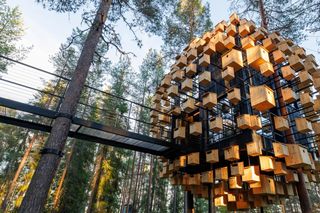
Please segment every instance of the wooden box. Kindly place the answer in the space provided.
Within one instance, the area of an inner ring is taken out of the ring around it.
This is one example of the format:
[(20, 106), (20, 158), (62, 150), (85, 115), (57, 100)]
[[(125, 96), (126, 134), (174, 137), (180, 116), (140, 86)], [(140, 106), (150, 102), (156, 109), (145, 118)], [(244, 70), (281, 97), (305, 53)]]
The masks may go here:
[(247, 129), (251, 127), (251, 115), (249, 114), (242, 114), (241, 116), (240, 114), (237, 118), (237, 127), (241, 129)]
[(313, 79), (311, 75), (306, 71), (300, 71), (299, 74), (300, 83), (303, 85), (313, 84), (311, 83), (313, 83)]
[(278, 45), (278, 49), (285, 53), (286, 55), (290, 55), (292, 54), (292, 50), (290, 46), (289, 46), (287, 41), (281, 41)]
[(207, 42), (209, 42), (212, 37), (212, 32), (207, 32), (203, 35), (202, 39), (206, 41)]
[(199, 76), (199, 84), (202, 86), (206, 86), (210, 85), (211, 81), (211, 72), (207, 71), (203, 71)]
[(224, 41), (225, 37), (224, 33), (220, 32), (217, 32), (212, 38), (210, 41), (214, 43), (215, 47), (215, 49), (217, 52), (222, 53), (227, 50), (225, 46), (224, 45)]
[(202, 122), (200, 121), (198, 122), (194, 122), (190, 124), (190, 134), (193, 135), (197, 136), (202, 134)]
[(181, 55), (177, 60), (176, 65), (180, 68), (182, 68), (186, 66), (187, 64), (187, 57), (183, 55)]
[(292, 80), (295, 76), (295, 71), (288, 65), (286, 66), (281, 67), (281, 70), (283, 78), (289, 81), (290, 80)]
[(181, 110), (180, 106), (172, 106), (170, 112), (171, 115), (173, 115), (177, 116), (181, 114)]
[(151, 110), (150, 113), (150, 117), (153, 118), (158, 118), (159, 112), (155, 110)]
[(269, 62), (268, 62), (261, 64), (259, 67), (260, 71), (263, 76), (268, 77), (272, 75), (273, 73), (274, 75), (274, 71), (273, 64)]
[(319, 112), (320, 110), (320, 100), (318, 96), (316, 100), (314, 100), (314, 104), (313, 108), (315, 112)]
[(181, 86), (181, 91), (186, 92), (191, 91), (193, 88), (193, 83), (191, 78), (186, 78), (182, 81)]
[(273, 52), (271, 51), (275, 50), (276, 46), (274, 43), (271, 38), (266, 38), (261, 42), (263, 43), (263, 47), (270, 52)]
[(193, 98), (189, 98), (185, 100), (182, 104), (182, 108), (184, 112), (189, 113), (195, 110), (196, 108), (195, 104), (195, 100)]
[(257, 130), (261, 129), (262, 127), (262, 125), (260, 117), (257, 115), (250, 115), (250, 129)]
[(283, 158), (288, 156), (289, 154), (288, 148), (286, 144), (275, 142), (277, 143), (272, 143), (275, 157), (279, 158)]
[(289, 130), (289, 123), (287, 119), (285, 118), (287, 117), (279, 116), (274, 116), (274, 125), (276, 126), (274, 126), (276, 130), (281, 131), (285, 131)]
[(229, 18), (231, 24), (237, 25), (240, 21), (240, 20), (239, 16), (235, 13), (232, 13)]
[(275, 165), (274, 174), (277, 175), (286, 175), (287, 173), (287, 169), (285, 165), (285, 163), (279, 161), (275, 161)]
[(158, 122), (158, 117), (151, 117), (150, 122), (150, 123), (155, 124)]
[(319, 136), (320, 134), (320, 123), (316, 122), (314, 122), (313, 124), (312, 122), (312, 127), (314, 132), (314, 136), (315, 135)]
[[(165, 92), (165, 88), (160, 86), (156, 89), (156, 94), (160, 96), (159, 97), (161, 96), (159, 95), (161, 95)], [(160, 98), (158, 98), (160, 99), (162, 98)]]
[(300, 93), (300, 103), (303, 108), (310, 107), (314, 105), (314, 103), (313, 99), (310, 95), (309, 93)]
[(216, 34), (218, 32), (224, 32), (226, 27), (226, 22), (224, 21), (222, 21), (215, 26), (215, 30)]
[(170, 117), (166, 114), (159, 114), (159, 121), (160, 123), (164, 123), (165, 124), (170, 123), (170, 119), (171, 121)]
[(179, 92), (178, 94), (178, 86), (176, 85), (171, 85), (167, 90), (168, 96), (173, 97), (174, 97), (178, 96)]
[(244, 174), (242, 176), (242, 181), (245, 182), (252, 183), (261, 181), (260, 180), (260, 175), (259, 166), (247, 166), (249, 167), (244, 167)]
[(179, 69), (175, 71), (174, 71), (172, 75), (172, 80), (177, 81), (175, 82), (179, 82), (182, 81), (185, 75), (183, 70)]
[(210, 150), (206, 152), (206, 162), (209, 163), (215, 163), (219, 162), (219, 150), (217, 149), (212, 149), (214, 150)]
[(214, 131), (215, 132), (219, 132), (223, 130), (223, 121), (222, 117), (215, 117), (211, 119), (210, 118), (210, 122), (209, 126), (210, 130)]
[(313, 85), (316, 91), (317, 90), (319, 93), (320, 89), (320, 78), (318, 77), (317, 77), (313, 79)]
[(196, 75), (197, 69), (197, 65), (193, 63), (192, 63), (188, 65), (186, 69), (186, 75), (189, 76), (189, 77), (194, 75), (195, 73)]
[(241, 41), (242, 49), (243, 49), (245, 50), (255, 46), (255, 43), (253, 39), (249, 36), (247, 37), (245, 37), (241, 39)]
[(268, 172), (273, 171), (275, 167), (274, 165), (274, 161), (273, 157), (269, 156), (259, 156), (260, 167), (261, 171), (265, 171)]
[(297, 100), (296, 93), (289, 87), (285, 87), (287, 88), (281, 88), (281, 92), (283, 100), (285, 103), (289, 104)]
[(169, 88), (171, 85), (171, 78), (172, 76), (168, 74), (167, 75), (166, 74), (162, 80), (160, 85), (162, 86), (160, 87)]
[(227, 196), (225, 195), (221, 196), (219, 196), (214, 198), (214, 206), (218, 207), (222, 207), (227, 205)]
[(234, 163), (230, 164), (231, 170), (231, 176), (243, 175), (244, 171), (244, 162), (236, 162), (238, 163)]
[(260, 111), (263, 112), (272, 108), (275, 107), (275, 101), (274, 94), (272, 89), (265, 85), (260, 85), (262, 86), (254, 86), (250, 87), (250, 92), (251, 106), (255, 109)]
[(263, 147), (261, 136), (257, 134), (254, 131), (252, 134), (253, 141), (246, 144), (247, 154), (250, 156), (257, 156), (262, 155), (262, 151)]
[(299, 182), (299, 180), (298, 175), (296, 171), (287, 171), (287, 175), (286, 173), (285, 178), (286, 183)]
[(310, 166), (311, 164), (311, 163), (307, 149), (302, 146), (298, 144), (287, 144), (288, 149), (289, 153), (289, 156), (285, 157), (285, 162), (287, 167), (291, 167), (296, 168), (304, 166)]
[(234, 79), (235, 76), (234, 72), (234, 68), (229, 66), (227, 66), (227, 68), (222, 71), (222, 78), (227, 81), (232, 81), (230, 80)]
[(210, 55), (206, 54), (203, 54), (201, 58), (199, 60), (199, 65), (203, 67), (208, 67), (210, 64)]
[(195, 153), (188, 154), (187, 157), (187, 164), (190, 165), (198, 165), (200, 162), (200, 156), (199, 152), (195, 152)]
[(304, 134), (312, 131), (313, 130), (312, 127), (311, 122), (310, 122), (305, 118), (295, 118), (295, 120), (297, 131)]
[(228, 49), (230, 50), (231, 49), (236, 45), (235, 40), (236, 39), (232, 36), (228, 36), (224, 41), (224, 46)]
[(216, 168), (215, 171), (215, 179), (218, 180), (228, 180), (228, 167), (222, 167), (220, 168)]
[(241, 100), (241, 96), (240, 89), (238, 88), (233, 88), (233, 90), (229, 92), (228, 91), (227, 98), (233, 105), (237, 105)]
[(249, 48), (246, 50), (247, 58), (247, 63), (252, 67), (257, 70), (259, 70), (261, 64), (268, 62), (269, 62), (269, 56), (267, 50), (260, 46), (256, 46)]
[(184, 139), (186, 135), (185, 129), (186, 128), (181, 126), (177, 128), (174, 130), (174, 139)]
[(161, 95), (159, 94), (155, 94), (152, 98), (151, 102), (156, 103), (160, 103), (161, 99)]
[(229, 178), (229, 188), (232, 189), (241, 189), (242, 187), (242, 183), (241, 176), (233, 176)]
[(285, 184), (285, 186), (286, 190), (285, 188), (285, 194), (288, 196), (294, 196), (295, 194), (295, 185), (290, 183), (289, 183)]
[(219, 183), (214, 185), (214, 195), (217, 196), (224, 195), (228, 194), (227, 190), (228, 191), (227, 185), (225, 181), (222, 181), (220, 182)]
[(234, 49), (231, 50), (222, 56), (222, 68), (224, 69), (228, 66), (233, 67), (235, 72), (239, 70), (243, 67), (243, 63), (242, 52), (238, 50)]
[(187, 165), (187, 156), (179, 156), (179, 167), (186, 167)]
[(240, 159), (239, 146), (240, 145), (233, 145), (229, 147), (224, 150), (225, 161), (226, 160), (231, 161), (235, 161)]
[(217, 97), (216, 93), (210, 92), (205, 92), (207, 93), (203, 94), (202, 99), (202, 103), (205, 108), (212, 109), (217, 103)]
[(210, 171), (209, 171), (201, 173), (201, 183), (214, 183), (214, 175), (212, 170)]
[(279, 195), (285, 195), (284, 187), (282, 182), (275, 181), (277, 182), (275, 182), (276, 194)]
[(286, 58), (283, 52), (279, 50), (276, 50), (272, 52), (274, 62), (278, 64), (279, 64), (285, 61), (286, 59)]
[(201, 178), (200, 174), (190, 174), (189, 176), (188, 185), (200, 185), (201, 183)]
[(261, 175), (260, 180), (261, 178), (261, 187), (259, 188), (253, 188), (252, 190), (253, 194), (268, 194), (275, 195), (276, 193), (276, 191), (275, 182), (273, 178), (265, 175)]
[(204, 47), (204, 52), (203, 50), (204, 54), (206, 54), (211, 55), (216, 52), (215, 45), (213, 42), (209, 41), (207, 45), (205, 46)]
[(235, 25), (231, 24), (227, 26), (226, 30), (225, 30), (227, 35), (230, 36), (235, 36), (237, 34), (237, 30)]
[(193, 60), (197, 57), (197, 49), (193, 48), (190, 48), (187, 53), (187, 60), (190, 60), (188, 61)]
[(239, 27), (239, 35), (242, 37), (244, 37), (248, 35), (251, 31), (250, 32), (250, 28), (249, 24), (245, 23), (246, 24), (241, 24)]
[(296, 71), (298, 71), (304, 68), (303, 62), (302, 61), (298, 55), (291, 55), (290, 57), (289, 55), (288, 61), (290, 65), (290, 67)]
[(231, 193), (228, 193), (227, 197), (228, 199), (228, 206), (230, 202), (236, 202), (236, 195)]

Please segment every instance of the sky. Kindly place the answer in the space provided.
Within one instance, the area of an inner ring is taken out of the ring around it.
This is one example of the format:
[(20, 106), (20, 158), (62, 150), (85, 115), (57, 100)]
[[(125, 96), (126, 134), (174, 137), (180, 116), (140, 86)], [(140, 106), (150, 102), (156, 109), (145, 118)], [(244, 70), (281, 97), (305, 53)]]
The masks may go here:
[[(61, 43), (65, 42), (67, 37), (70, 36), (73, 28), (81, 26), (81, 10), (77, 13), (58, 13), (54, 11), (50, 11), (42, 7), (42, 5), (35, 2), (35, 0), (7, 0), (7, 3), (11, 6), (18, 6), (22, 13), (25, 29), (25, 34), (20, 43), (26, 46), (32, 46), (32, 47), (24, 60), (25, 63), (50, 71), (54, 70), (50, 62), (50, 57), (57, 53)], [(149, 48), (160, 49), (162, 41), (159, 37), (147, 35), (147, 34), (141, 31), (137, 31), (138, 38), (142, 40), (143, 44), (142, 48), (139, 48), (133, 40), (133, 36), (125, 26), (119, 24), (118, 30), (122, 38), (123, 49), (129, 52), (134, 52), (136, 56), (132, 58), (132, 65), (134, 70), (137, 71)], [(232, 11), (228, 10), (230, 1), (210, 0), (211, 19), (214, 25), (222, 20), (227, 20)], [(300, 45), (306, 48), (307, 53), (311, 53), (315, 55), (318, 61), (320, 61), (319, 53), (315, 52), (319, 48), (316, 42), (317, 37), (310, 37)], [(119, 59), (119, 55), (113, 51), (108, 53), (108, 57), (111, 61), (115, 62)], [(39, 76), (35, 76), (34, 84), (41, 84), (39, 80)], [(9, 76), (14, 76), (9, 72)], [(318, 35), (310, 35), (314, 36)]]

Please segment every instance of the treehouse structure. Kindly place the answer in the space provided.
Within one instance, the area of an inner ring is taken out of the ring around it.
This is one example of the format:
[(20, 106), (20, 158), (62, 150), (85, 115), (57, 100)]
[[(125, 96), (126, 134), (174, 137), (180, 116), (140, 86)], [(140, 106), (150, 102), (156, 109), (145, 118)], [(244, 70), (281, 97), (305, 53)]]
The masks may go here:
[(192, 209), (192, 196), (209, 199), (209, 206), (226, 206), (228, 210), (242, 210), (261, 207), (271, 204), (283, 204), (288, 197), (297, 195), (297, 183), (309, 189), (313, 182), (320, 182), (320, 168), (318, 148), (320, 129), (319, 115), (320, 101), (318, 94), (320, 87), (320, 71), (313, 55), (308, 55), (303, 48), (296, 45), (290, 40), (282, 37), (276, 32), (270, 33), (265, 29), (257, 26), (251, 21), (239, 18), (236, 14), (231, 14), (229, 22), (223, 21), (218, 23), (213, 31), (207, 32), (200, 38), (195, 38), (176, 59), (169, 73), (165, 75), (153, 98), (153, 109), (150, 115), (153, 126), (150, 131), (151, 136), (161, 139), (168, 139), (171, 143), (184, 145), (184, 150), (161, 157), (162, 165), (161, 177), (169, 179), (172, 185), (182, 185), (189, 199), (189, 210)]

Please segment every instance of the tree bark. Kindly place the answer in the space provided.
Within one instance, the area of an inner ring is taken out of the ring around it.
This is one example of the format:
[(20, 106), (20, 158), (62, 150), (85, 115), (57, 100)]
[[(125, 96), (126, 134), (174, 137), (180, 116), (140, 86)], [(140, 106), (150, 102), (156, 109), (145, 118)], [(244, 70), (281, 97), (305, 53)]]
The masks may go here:
[[(97, 45), (102, 34), (104, 24), (110, 8), (112, 0), (101, 0), (99, 7), (94, 20), (84, 44), (83, 49), (79, 58), (74, 74), (67, 90), (59, 112), (61, 113), (55, 120), (48, 140), (45, 147), (56, 150), (63, 150), (66, 142), (71, 124), (71, 118), (68, 116), (73, 116), (76, 111), (77, 102), (79, 101), (82, 89), (83, 89), (85, 82)], [(43, 154), (41, 157), (26, 194), (22, 202), (19, 212), (33, 212), (31, 213), (43, 212), (44, 207), (48, 194), (49, 189), (60, 161), (60, 157), (53, 154)]]
[(142, 155), (140, 152), (139, 155), (138, 166), (137, 170), (135, 182), (134, 192), (133, 199), (133, 211), (135, 211), (136, 202), (137, 188), (139, 180), (139, 176), (141, 165)]
[(150, 165), (149, 180), (148, 185), (147, 200), (147, 213), (150, 213), (151, 211), (151, 192), (153, 181), (152, 182), (153, 176), (153, 166), (154, 156), (151, 155), (150, 158)]
[(132, 164), (131, 175), (129, 188), (127, 201), (126, 204), (127, 202), (126, 209), (126, 213), (130, 212), (129, 211), (130, 199), (132, 186), (134, 174), (135, 162), (136, 156), (136, 152), (134, 152), (134, 154)]
[(126, 199), (125, 195), (127, 191), (126, 188), (127, 184), (128, 180), (127, 182), (129, 170), (130, 165), (129, 167), (129, 161), (126, 168), (126, 170), (123, 183), (122, 186), (121, 201), (120, 213), (124, 212), (123, 211), (124, 206), (125, 202), (125, 197)]

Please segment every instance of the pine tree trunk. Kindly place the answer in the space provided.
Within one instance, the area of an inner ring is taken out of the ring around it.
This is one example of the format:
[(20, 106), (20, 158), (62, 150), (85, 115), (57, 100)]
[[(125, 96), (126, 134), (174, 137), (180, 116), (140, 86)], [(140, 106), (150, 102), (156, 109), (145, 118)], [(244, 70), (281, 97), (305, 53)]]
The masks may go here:
[(150, 208), (150, 212), (152, 212), (153, 208), (154, 199), (155, 189), (156, 184), (157, 186), (156, 181), (156, 175), (158, 174), (157, 169), (157, 164), (158, 160), (156, 157), (154, 164), (154, 172), (152, 182), (152, 186), (151, 199)]
[(136, 177), (134, 190), (133, 201), (133, 208), (132, 208), (135, 213), (136, 200), (137, 188), (139, 179), (139, 175), (141, 166), (141, 162), (142, 156), (141, 158), (142, 154), (140, 153), (139, 152), (139, 156), (138, 167), (136, 173)]
[(126, 179), (128, 179), (129, 167), (129, 162), (128, 162), (125, 174), (123, 183), (122, 188), (121, 198), (121, 202), (120, 213), (124, 212), (123, 211), (124, 206), (125, 202), (126, 195), (125, 197), (125, 195), (127, 191), (125, 190), (128, 188), (126, 188), (128, 180)]
[(89, 213), (94, 212), (94, 205), (98, 187), (99, 182), (101, 174), (102, 165), (106, 152), (106, 147), (103, 146), (105, 145), (99, 145), (99, 148), (98, 155), (95, 162), (95, 166), (94, 175), (91, 184), (91, 193), (88, 200), (88, 207), (86, 212)]
[[(137, 206), (137, 209), (140, 209), (141, 205), (140, 206), (141, 202), (141, 198), (144, 192), (145, 185), (145, 181), (144, 176), (145, 178), (145, 172), (143, 170), (145, 167), (146, 158), (146, 154), (144, 152), (143, 155), (142, 166), (141, 166), (139, 175), (138, 184), (137, 192), (138, 194), (137, 198), (137, 202), (135, 202)], [(141, 170), (142, 167), (142, 172)]]
[(150, 213), (151, 211), (151, 192), (153, 181), (152, 182), (153, 178), (153, 165), (154, 157), (155, 156), (151, 155), (150, 160), (150, 165), (149, 180), (148, 185), (147, 200), (147, 213)]
[(31, 139), (27, 148), (20, 162), (17, 170), (12, 181), (4, 199), (1, 206), (2, 211), (5, 212), (7, 207), (8, 202), (14, 190), (17, 183), (18, 178), (24, 166), (31, 151), (34, 143), (36, 139), (36, 135), (34, 135)]
[[(102, 34), (103, 27), (111, 5), (111, 0), (101, 0), (99, 7), (92, 25), (84, 44), (83, 49), (79, 58), (74, 74), (67, 90), (59, 112), (66, 115), (75, 115), (77, 103), (80, 98), (81, 92), (85, 83), (86, 78), (100, 37)], [(48, 194), (49, 189), (59, 164), (60, 160), (59, 156), (52, 154), (43, 154), (41, 157), (21, 206), (18, 212), (33, 212), (31, 213), (43, 212), (44, 207)], [(67, 116), (60, 116), (55, 119), (50, 136), (45, 146), (47, 148), (63, 151), (71, 124), (71, 119)]]
[(132, 163), (131, 175), (129, 188), (127, 201), (126, 204), (126, 213), (130, 212), (129, 211), (130, 199), (131, 195), (131, 191), (133, 182), (134, 172), (135, 166), (136, 152), (134, 152), (134, 155)]

